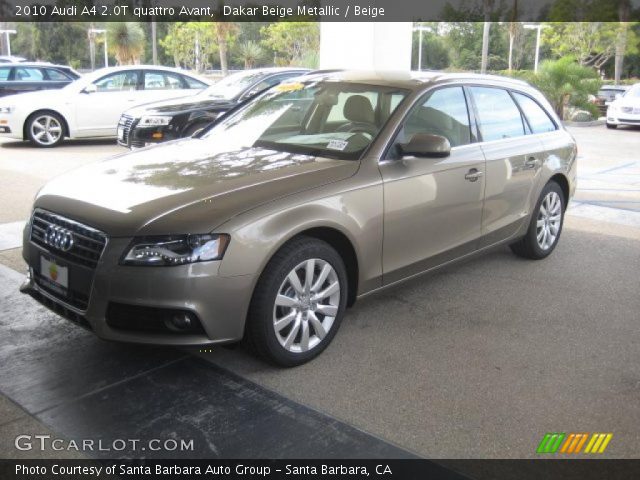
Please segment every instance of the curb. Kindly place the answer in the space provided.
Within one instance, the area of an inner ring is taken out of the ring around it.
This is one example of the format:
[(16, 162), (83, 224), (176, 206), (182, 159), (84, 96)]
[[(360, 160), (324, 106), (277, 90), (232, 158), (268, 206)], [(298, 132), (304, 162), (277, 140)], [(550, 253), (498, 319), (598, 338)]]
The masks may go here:
[(564, 126), (573, 127), (585, 127), (600, 126), (605, 124), (606, 120), (604, 119), (600, 119), (602, 120), (596, 120), (585, 122), (564, 121), (562, 122)]

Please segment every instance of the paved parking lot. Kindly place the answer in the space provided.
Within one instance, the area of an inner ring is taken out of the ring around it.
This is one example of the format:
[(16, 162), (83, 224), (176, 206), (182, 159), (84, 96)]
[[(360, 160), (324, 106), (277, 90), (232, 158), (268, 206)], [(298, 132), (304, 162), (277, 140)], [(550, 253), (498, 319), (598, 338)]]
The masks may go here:
[[(485, 457), (506, 458), (532, 457), (541, 438), (548, 431), (614, 432), (606, 457), (636, 457), (640, 446), (640, 329), (640, 159), (640, 129), (605, 130), (604, 126), (571, 129), (579, 144), (579, 189), (569, 209), (562, 240), (551, 258), (537, 263), (517, 258), (506, 248), (399, 286), (358, 303), (348, 314), (336, 338), (323, 355), (308, 365), (290, 370), (277, 370), (250, 356), (242, 347), (214, 349), (212, 353), (188, 352), (291, 399), (427, 458)], [(34, 193), (46, 180), (68, 169), (124, 151), (110, 142), (70, 144), (54, 150), (37, 150), (11, 142), (0, 143), (0, 224), (11, 225), (26, 219)], [(20, 249), (8, 248), (0, 253), (0, 263), (21, 271)]]

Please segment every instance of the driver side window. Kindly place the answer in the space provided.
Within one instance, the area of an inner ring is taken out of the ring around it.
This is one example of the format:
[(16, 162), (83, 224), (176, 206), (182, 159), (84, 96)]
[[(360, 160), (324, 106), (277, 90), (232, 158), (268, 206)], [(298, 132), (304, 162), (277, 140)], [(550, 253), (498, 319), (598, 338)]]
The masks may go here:
[(411, 111), (407, 117), (398, 142), (403, 143), (408, 142), (414, 134), (424, 133), (443, 136), (449, 140), (451, 147), (461, 146), (471, 143), (471, 134), (469, 116), (464, 92), (462, 87), (447, 87), (436, 90), (430, 94), (426, 101)]

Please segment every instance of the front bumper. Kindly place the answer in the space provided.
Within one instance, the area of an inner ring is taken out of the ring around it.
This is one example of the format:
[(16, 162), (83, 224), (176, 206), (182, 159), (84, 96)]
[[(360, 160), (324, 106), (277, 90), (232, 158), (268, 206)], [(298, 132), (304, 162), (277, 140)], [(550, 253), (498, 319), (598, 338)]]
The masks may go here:
[(6, 135), (10, 138), (23, 139), (22, 130), (19, 126), (17, 121), (13, 118), (9, 116), (4, 115), (0, 115), (0, 134)]
[(627, 113), (621, 112), (616, 112), (614, 113), (608, 112), (606, 119), (606, 122), (611, 125), (623, 125), (640, 126), (640, 114)]
[(131, 149), (136, 148), (142, 148), (146, 146), (161, 143), (180, 138), (180, 134), (173, 125), (154, 127), (139, 127), (140, 118), (136, 118), (131, 120), (130, 124), (125, 124), (122, 120), (118, 127), (123, 127), (123, 131), (122, 135), (118, 135), (118, 144)]
[[(254, 283), (254, 275), (223, 277), (218, 275), (220, 262), (207, 262), (167, 267), (144, 267), (119, 265), (120, 258), (132, 239), (122, 238), (110, 238), (90, 280), (88, 304), (85, 310), (76, 307), (66, 301), (64, 296), (52, 293), (36, 280), (40, 255), (44, 255), (69, 268), (69, 292), (74, 288), (74, 279), (82, 276), (73, 274), (82, 268), (57, 256), (54, 250), (46, 250), (30, 240), (28, 225), (24, 234), (23, 256), (29, 267), (29, 274), (21, 290), (55, 312), (88, 328), (101, 338), (109, 340), (149, 344), (176, 345), (200, 345), (233, 342), (241, 339), (244, 332), (244, 325)], [(115, 328), (107, 323), (107, 311), (113, 303), (127, 305), (193, 312), (200, 321), (203, 331), (195, 333), (150, 331)]]

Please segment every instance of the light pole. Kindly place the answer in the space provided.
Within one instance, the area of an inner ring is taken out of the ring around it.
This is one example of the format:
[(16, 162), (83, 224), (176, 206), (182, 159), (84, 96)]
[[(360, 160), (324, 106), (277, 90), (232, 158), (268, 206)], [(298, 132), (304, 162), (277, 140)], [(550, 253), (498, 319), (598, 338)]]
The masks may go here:
[(539, 54), (541, 35), (541, 30), (547, 26), (540, 24), (525, 24), (524, 29), (537, 30), (536, 44), (535, 57), (534, 68), (534, 72), (538, 72)]
[(0, 34), (5, 34), (7, 46), (7, 56), (11, 56), (10, 36), (8, 35), (12, 34), (16, 34), (18, 32), (15, 30), (0, 30)]
[(104, 29), (92, 29), (91, 28), (90, 33), (97, 34), (104, 34), (104, 60), (105, 68), (108, 67), (108, 52), (107, 35), (107, 31)]
[(419, 31), (419, 39), (418, 60), (418, 70), (421, 71), (422, 65), (422, 32), (425, 31), (431, 31), (430, 27), (419, 25), (421, 26), (417, 26), (413, 27), (413, 31)]

